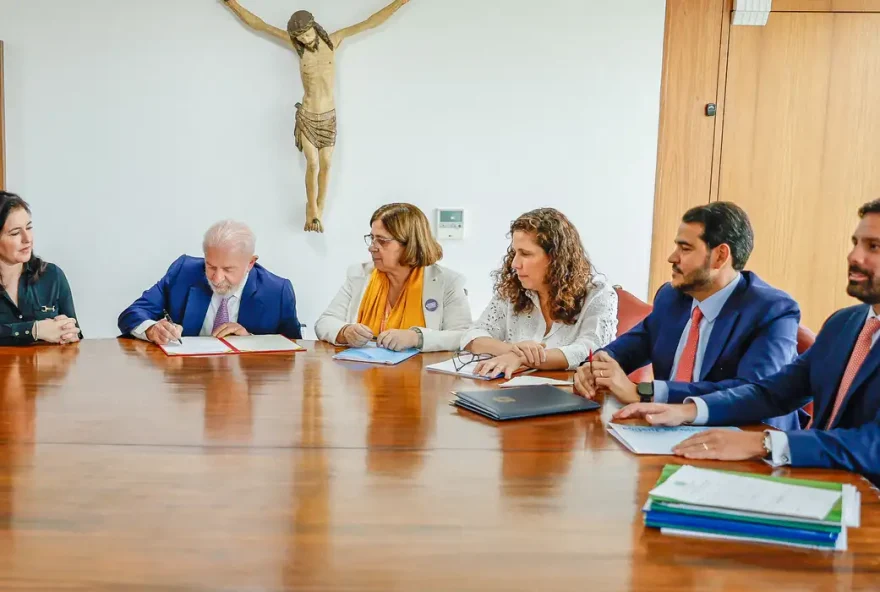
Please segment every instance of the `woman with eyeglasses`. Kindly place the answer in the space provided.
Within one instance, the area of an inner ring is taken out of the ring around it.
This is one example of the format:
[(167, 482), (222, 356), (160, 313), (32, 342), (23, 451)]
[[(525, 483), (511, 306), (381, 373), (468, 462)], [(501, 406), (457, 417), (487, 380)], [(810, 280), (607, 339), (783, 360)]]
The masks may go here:
[(549, 370), (574, 370), (591, 352), (608, 344), (615, 338), (617, 327), (617, 296), (615, 290), (594, 270), (575, 227), (563, 214), (551, 207), (526, 212), (512, 223), (510, 229), (511, 243), (500, 269), (495, 272), (495, 296), (479, 319), (462, 337), (461, 348), (470, 352), (475, 374), (488, 377), (502, 374), (508, 379), (521, 367)]
[(370, 221), (371, 233), (364, 237), (371, 256), (371, 262), (354, 266), (348, 270), (345, 284), (316, 323), (315, 331), (319, 339), (338, 345), (363, 346), (373, 340), (378, 346), (397, 351), (414, 348), (427, 352), (457, 350), (462, 334), (472, 320), (464, 276), (436, 264), (443, 256), (442, 248), (432, 236), (427, 218), (419, 208), (407, 203), (395, 203), (383, 206), (374, 212)]
[(33, 344), (38, 341), (59, 344), (72, 343), (80, 340), (81, 334), (78, 328), (72, 295), (67, 279), (60, 268), (37, 257), (33, 251), (33, 229), (29, 205), (16, 194), (0, 191), (0, 345), (5, 346)]

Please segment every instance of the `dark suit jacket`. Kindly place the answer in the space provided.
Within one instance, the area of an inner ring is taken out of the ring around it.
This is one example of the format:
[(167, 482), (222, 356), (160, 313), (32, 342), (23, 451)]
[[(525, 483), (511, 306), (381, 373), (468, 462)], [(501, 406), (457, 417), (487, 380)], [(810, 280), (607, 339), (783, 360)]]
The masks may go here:
[[(205, 275), (204, 259), (183, 255), (170, 266), (164, 277), (149, 289), (120, 315), (118, 321), (119, 330), (126, 336), (146, 320), (158, 320), (162, 318), (163, 311), (167, 311), (174, 322), (183, 326), (183, 336), (196, 336), (200, 333), (213, 293)], [(287, 337), (297, 339), (301, 338), (301, 327), (297, 318), (295, 296), (291, 282), (270, 272), (256, 263), (250, 272), (242, 294), (237, 322), (252, 334), (281, 334)]]
[(838, 311), (827, 320), (810, 350), (780, 372), (757, 383), (717, 392), (703, 397), (709, 409), (709, 422), (714, 425), (725, 425), (749, 423), (798, 409), (812, 399), (814, 406), (814, 429), (788, 433), (792, 466), (839, 468), (863, 474), (875, 484), (880, 486), (880, 346), (873, 347), (853, 381), (832, 426), (825, 431), (826, 424), (831, 414), (842, 377), (868, 313), (868, 305), (859, 305)]
[[(701, 366), (701, 374), (695, 382), (668, 382), (670, 403), (681, 403), (684, 399), (756, 381), (776, 373), (797, 356), (797, 332), (800, 319), (799, 306), (789, 295), (769, 285), (752, 272), (742, 272), (742, 279), (728, 299), (714, 323)], [(655, 379), (665, 381), (671, 380), (675, 354), (684, 329), (691, 316), (693, 298), (666, 284), (657, 293), (651, 313), (638, 325), (604, 348), (628, 374), (649, 363), (653, 365)], [(766, 421), (779, 429), (797, 429), (806, 416), (799, 418), (795, 412), (786, 416)]]

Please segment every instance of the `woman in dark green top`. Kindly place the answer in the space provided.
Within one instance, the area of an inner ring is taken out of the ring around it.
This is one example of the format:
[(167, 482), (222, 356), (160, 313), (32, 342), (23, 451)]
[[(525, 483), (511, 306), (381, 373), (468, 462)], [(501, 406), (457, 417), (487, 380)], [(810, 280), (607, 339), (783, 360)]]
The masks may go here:
[(33, 254), (33, 233), (30, 208), (27, 203), (15, 194), (0, 191), (0, 345), (25, 345), (40, 341), (63, 344), (79, 341), (81, 334), (78, 329), (70, 287), (62, 270), (53, 264), (45, 262)]

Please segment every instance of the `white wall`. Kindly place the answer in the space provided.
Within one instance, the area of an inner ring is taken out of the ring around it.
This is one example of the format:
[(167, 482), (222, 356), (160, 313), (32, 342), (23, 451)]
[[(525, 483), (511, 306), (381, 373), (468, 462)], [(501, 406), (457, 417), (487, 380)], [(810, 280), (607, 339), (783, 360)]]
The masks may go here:
[[(647, 296), (665, 2), (658, 0), (413, 0), (382, 28), (346, 42), (337, 57), (339, 136), (324, 235), (304, 234), (304, 161), (292, 142), (294, 103), (302, 97), (295, 54), (243, 28), (219, 0), (0, 0), (0, 36), (6, 43), (7, 162), (9, 187), (32, 202), (39, 254), (63, 267), (72, 283), (80, 322), (89, 337), (114, 337), (117, 314), (163, 273), (169, 263), (182, 252), (199, 255), (201, 234), (216, 218), (233, 217), (247, 221), (256, 230), (262, 264), (294, 281), (301, 320), (310, 326), (341, 284), (347, 265), (367, 258), (363, 241), (371, 211), (384, 202), (404, 200), (418, 204), (432, 217), (436, 206), (466, 206), (469, 224), (466, 241), (446, 243), (444, 264), (467, 274), (475, 316), (492, 295), (489, 273), (503, 257), (510, 220), (539, 205), (557, 207), (573, 219), (599, 269), (640, 296)], [(242, 0), (244, 5), (280, 28), (294, 9), (309, 8), (330, 32), (368, 16), (387, 0), (336, 0), (332, 1)]]

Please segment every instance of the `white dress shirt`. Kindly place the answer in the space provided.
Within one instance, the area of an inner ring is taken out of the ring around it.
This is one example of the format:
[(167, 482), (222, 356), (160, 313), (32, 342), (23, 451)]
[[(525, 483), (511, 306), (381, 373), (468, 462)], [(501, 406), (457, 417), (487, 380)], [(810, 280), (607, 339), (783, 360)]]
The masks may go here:
[[(774, 467), (791, 464), (791, 455), (788, 437), (785, 432), (773, 430), (766, 431), (770, 436), (771, 444), (771, 457), (765, 460)], [(709, 414), (708, 405), (699, 397), (689, 397), (684, 401), (696, 403), (697, 411), (697, 415), (692, 425), (705, 425), (709, 419)], [(865, 322), (873, 318), (880, 318), (873, 307), (869, 307), (869, 311), (866, 317)], [(872, 336), (872, 349), (880, 338), (880, 330)]]
[[(217, 294), (213, 293), (199, 336), (210, 336), (213, 331), (213, 325), (221, 302), (224, 297)], [(237, 289), (232, 294), (228, 296), (227, 307), (229, 322), (237, 323), (238, 319), (242, 293), (247, 282), (249, 273), (248, 271)], [(132, 335), (137, 338), (147, 341), (146, 331), (158, 321), (148, 320), (143, 322), (136, 328), (132, 331)]]
[(495, 297), (478, 320), (463, 335), (460, 345), (462, 350), (473, 340), (482, 337), (488, 337), (509, 343), (532, 341), (545, 344), (546, 349), (559, 349), (566, 358), (569, 370), (577, 368), (588, 356), (590, 350), (597, 350), (607, 345), (615, 339), (617, 328), (618, 299), (615, 291), (602, 276), (596, 276), (575, 324), (569, 325), (554, 321), (548, 333), (540, 305), (540, 300), (536, 292), (527, 292), (534, 305), (532, 312), (516, 315), (512, 302)]

